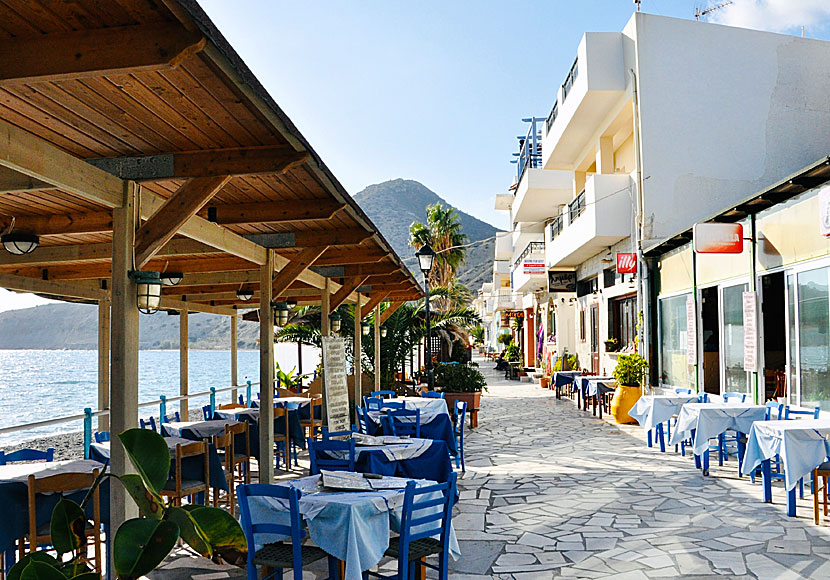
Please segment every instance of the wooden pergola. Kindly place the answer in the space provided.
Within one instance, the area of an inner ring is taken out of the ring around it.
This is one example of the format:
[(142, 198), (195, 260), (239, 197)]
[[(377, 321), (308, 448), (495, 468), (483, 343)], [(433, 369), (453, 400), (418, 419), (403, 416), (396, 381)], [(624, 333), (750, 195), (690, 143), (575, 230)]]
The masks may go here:
[[(138, 397), (138, 316), (135, 284), (130, 271), (182, 272), (180, 284), (163, 288), (162, 309), (181, 311), (184, 370), (186, 366), (187, 312), (203, 312), (231, 316), (234, 349), (238, 308), (259, 307), (261, 314), (261, 399), (272, 400), (274, 387), (273, 302), (289, 300), (322, 304), (324, 334), (328, 334), (328, 313), (342, 303), (354, 303), (363, 318), (390, 301), (384, 319), (403, 302), (424, 296), (421, 288), (386, 241), (193, 0), (75, 0), (71, 2), (0, 0), (0, 232), (39, 235), (39, 248), (19, 256), (0, 250), (0, 287), (99, 304), (99, 372), (101, 407), (110, 409), (110, 429), (117, 432), (136, 426)], [(112, 486), (111, 522), (115, 527), (133, 513), (120, 486)], [(261, 449), (272, 448), (273, 433), (270, 404), (262, 407)], [(113, 448), (111, 466), (116, 474), (131, 469), (119, 445)], [(260, 481), (273, 480), (273, 462), (260, 463)], [(253, 301), (241, 301), (236, 291), (252, 292)], [(186, 370), (181, 389), (187, 392)]]

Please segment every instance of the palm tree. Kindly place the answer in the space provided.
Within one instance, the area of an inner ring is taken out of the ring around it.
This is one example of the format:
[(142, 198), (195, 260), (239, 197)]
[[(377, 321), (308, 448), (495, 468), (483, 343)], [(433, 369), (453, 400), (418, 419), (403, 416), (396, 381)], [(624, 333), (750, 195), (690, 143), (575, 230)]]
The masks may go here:
[(458, 269), (464, 262), (467, 248), (463, 247), (468, 238), (462, 231), (462, 225), (454, 208), (449, 207), (443, 208), (439, 202), (426, 207), (427, 220), (425, 225), (414, 221), (410, 226), (410, 245), (417, 249), (428, 243), (436, 253), (435, 261), (429, 276), (429, 285), (435, 287), (440, 286), (451, 287), (453, 280)]

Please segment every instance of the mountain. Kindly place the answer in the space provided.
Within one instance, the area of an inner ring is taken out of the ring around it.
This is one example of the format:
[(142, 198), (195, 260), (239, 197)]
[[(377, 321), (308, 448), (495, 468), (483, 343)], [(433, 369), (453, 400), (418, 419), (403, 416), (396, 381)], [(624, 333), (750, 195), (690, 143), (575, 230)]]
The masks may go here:
[[(413, 248), (409, 244), (409, 226), (414, 221), (426, 222), (426, 206), (437, 203), (447, 206), (453, 207), (437, 194), (415, 180), (396, 179), (377, 184), (371, 185), (353, 196), (354, 198), (409, 267), (414, 270)], [(459, 278), (473, 293), (485, 282), (491, 279), (494, 250), (494, 242), (493, 237), (498, 230), (493, 226), (456, 208), (464, 231), (470, 242), (488, 239), (487, 241), (468, 248), (465, 264), (459, 272)]]
[[(97, 349), (97, 306), (84, 304), (64, 303), (43, 305), (32, 308), (0, 312), (0, 349)], [(189, 317), (189, 344), (192, 349), (217, 349), (224, 350), (230, 348), (230, 319), (226, 316), (192, 313)], [(139, 345), (141, 349), (176, 349), (179, 343), (179, 328), (178, 317), (160, 312), (151, 316), (140, 316)], [(256, 348), (259, 330), (258, 323), (240, 321), (238, 328), (239, 348), (246, 349)]]

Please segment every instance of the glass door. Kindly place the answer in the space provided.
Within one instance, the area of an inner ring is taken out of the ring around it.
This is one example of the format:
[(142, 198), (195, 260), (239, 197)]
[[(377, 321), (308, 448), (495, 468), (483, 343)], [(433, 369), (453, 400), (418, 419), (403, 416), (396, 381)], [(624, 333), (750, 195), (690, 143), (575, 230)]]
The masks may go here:
[(798, 406), (798, 391), (799, 393), (798, 382), (799, 373), (798, 366), (798, 358), (797, 305), (795, 274), (789, 272), (786, 277), (787, 306), (786, 311), (787, 345), (788, 343), (787, 354), (786, 372), (787, 392), (787, 402), (789, 405)]
[(731, 286), (721, 286), (720, 291), (721, 321), (720, 328), (721, 334), (720, 347), (721, 357), (721, 393), (730, 392), (736, 392), (750, 394), (750, 374), (744, 370), (744, 335), (743, 312), (743, 292), (747, 291), (749, 285), (745, 283)]

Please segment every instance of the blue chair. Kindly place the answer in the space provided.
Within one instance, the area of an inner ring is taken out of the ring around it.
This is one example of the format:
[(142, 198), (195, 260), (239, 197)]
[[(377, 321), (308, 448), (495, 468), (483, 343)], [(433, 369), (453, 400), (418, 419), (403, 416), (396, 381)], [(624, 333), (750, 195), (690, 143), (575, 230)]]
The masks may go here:
[[(354, 439), (343, 440), (335, 439), (325, 439), (322, 441), (317, 441), (310, 437), (307, 440), (311, 467), (310, 468), (310, 475), (314, 475), (319, 474), (321, 469), (336, 471), (342, 471), (355, 472), (355, 459), (356, 455)], [(344, 459), (335, 458), (325, 452), (345, 452), (348, 456)]]
[[(452, 508), (455, 496), (457, 474), (452, 473), (448, 482), (419, 487), (412, 480), (406, 483), (399, 536), (390, 539), (385, 555), (398, 560), (398, 573), (394, 576), (384, 576), (375, 572), (364, 572), (364, 575), (382, 578), (413, 579), (422, 577), (420, 566), (425, 566), (436, 570), (438, 580), (446, 580), (448, 576), (449, 549)], [(438, 565), (425, 563), (424, 558), (438, 555)], [(427, 494), (432, 495), (440, 491), (442, 498), (424, 498)]]
[(245, 400), (244, 396), (240, 394), (238, 397), (239, 405), (244, 407), (245, 406)]
[[(293, 580), (303, 580), (303, 566), (327, 558), (329, 563), (329, 578), (337, 578), (337, 565), (334, 559), (318, 547), (301, 545), (305, 534), (299, 508), (300, 491), (293, 487), (264, 484), (242, 484), (237, 487), (238, 501), (241, 513), (241, 523), (249, 547), (246, 569), (248, 580), (257, 580), (257, 566), (264, 566), (275, 570), (268, 578), (273, 575), (277, 580), (282, 580), (285, 568), (293, 569)], [(249, 501), (253, 497), (269, 497), (288, 501), (290, 518), (290, 525), (271, 523), (253, 523)], [(283, 542), (265, 544), (259, 551), (255, 550), (257, 534), (272, 534), (291, 537), (290, 545)]]
[(158, 431), (155, 419), (152, 415), (147, 419), (139, 418), (140, 428), (145, 429), (150, 429), (158, 433)]
[(206, 405), (202, 407), (204, 421), (208, 421), (212, 419), (211, 412), (211, 407), (210, 405)]
[(174, 413), (165, 415), (162, 420), (160, 420), (161, 423), (180, 422), (181, 420), (179, 411), (175, 411)]
[(355, 408), (357, 420), (357, 429), (359, 433), (369, 434), (368, 426), (370, 421), (367, 409), (360, 407)]
[(687, 388), (675, 388), (674, 390), (675, 394), (682, 395), (690, 395), (692, 394), (692, 390)]
[(21, 449), (7, 453), (0, 451), (0, 465), (5, 465), (11, 462), (34, 461), (40, 461), (53, 462), (55, 449), (50, 447), (45, 451), (27, 448)]
[[(718, 455), (719, 465), (722, 466), (724, 461), (728, 461), (729, 457), (738, 455), (738, 446), (737, 435), (732, 431), (723, 433), (718, 436)], [(745, 393), (733, 392), (727, 392), (722, 395), (724, 403), (736, 402), (745, 403), (747, 395)]]
[(329, 432), (327, 427), (323, 426), (321, 429), (322, 439), (325, 441), (331, 439), (331, 438), (344, 437), (346, 436), (351, 437), (352, 433), (356, 432), (355, 429), (355, 425), (352, 425), (352, 431), (345, 430), (341, 431)]
[(770, 400), (765, 403), (766, 410), (765, 413), (765, 420), (781, 420), (785, 405), (774, 400)]
[(443, 392), (429, 391), (422, 391), (421, 394), (422, 398), (439, 398), (444, 399), (445, 397)]
[(745, 393), (733, 392), (727, 392), (722, 395), (724, 403), (728, 403), (732, 399), (739, 399), (738, 403), (739, 402), (744, 403), (747, 395)]
[(377, 391), (370, 392), (370, 397), (375, 397), (383, 399), (392, 398), (396, 398), (398, 394), (394, 391), (390, 390), (381, 390)]
[(457, 452), (455, 458), (456, 468), (461, 468), (462, 472), (465, 472), (464, 445), (464, 429), (467, 407), (466, 401), (456, 400), (453, 418), (453, 422), (454, 434), (456, 441)]
[[(381, 417), (385, 435), (406, 436), (420, 438), (420, 409), (391, 409), (387, 411), (386, 415)], [(413, 417), (415, 420), (408, 420)]]
[(364, 408), (370, 411), (374, 410), (379, 411), (381, 410), (384, 401), (380, 398), (370, 397), (364, 397)]
[(784, 409), (784, 419), (789, 420), (793, 416), (806, 416), (814, 419), (818, 419), (820, 414), (821, 409), (818, 405), (812, 410), (805, 408), (793, 408), (788, 405), (786, 405)]
[(393, 409), (400, 410), (405, 408), (405, 402), (401, 401), (402, 402), (395, 402), (384, 400), (381, 405), (381, 409)]
[(111, 435), (109, 431), (99, 431), (101, 432), (96, 431), (94, 434), (94, 438), (96, 443), (101, 443), (106, 442), (111, 440)]

